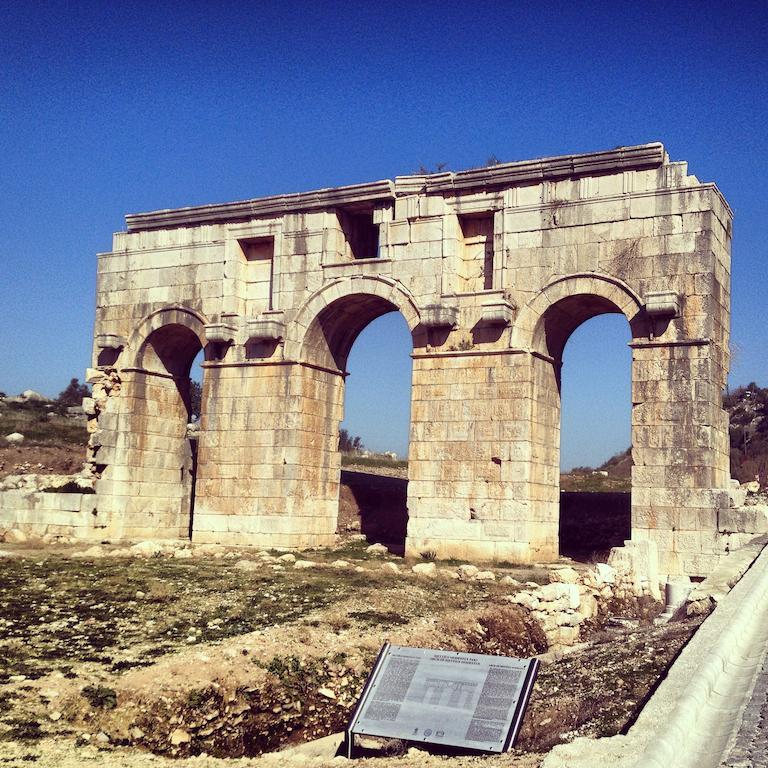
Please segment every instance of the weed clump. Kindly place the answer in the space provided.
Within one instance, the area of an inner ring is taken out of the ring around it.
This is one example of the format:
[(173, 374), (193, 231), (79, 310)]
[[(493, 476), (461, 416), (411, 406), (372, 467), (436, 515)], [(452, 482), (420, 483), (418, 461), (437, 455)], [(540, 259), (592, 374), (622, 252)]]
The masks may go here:
[(117, 705), (117, 695), (115, 690), (104, 686), (100, 686), (88, 685), (82, 689), (81, 694), (89, 703), (94, 709), (104, 709), (108, 710), (115, 709)]

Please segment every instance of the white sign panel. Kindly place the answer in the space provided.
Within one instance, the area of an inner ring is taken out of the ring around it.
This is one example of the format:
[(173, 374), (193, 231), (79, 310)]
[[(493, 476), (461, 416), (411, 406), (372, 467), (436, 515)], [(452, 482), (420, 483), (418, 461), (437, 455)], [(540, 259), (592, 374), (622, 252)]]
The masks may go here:
[(538, 668), (538, 660), (403, 647), (386, 644), (383, 649), (361, 697), (348, 729), (348, 744), (351, 749), (353, 734), (395, 738), (416, 742), (427, 742), (490, 752), (504, 752), (511, 746), (519, 730)]

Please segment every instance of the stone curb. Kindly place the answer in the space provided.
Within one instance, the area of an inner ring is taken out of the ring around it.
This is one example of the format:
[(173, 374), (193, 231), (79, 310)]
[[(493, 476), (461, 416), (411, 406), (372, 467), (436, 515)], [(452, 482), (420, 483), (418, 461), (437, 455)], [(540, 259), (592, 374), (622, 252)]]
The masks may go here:
[(571, 743), (555, 747), (542, 764), (542, 768), (592, 768), (603, 765), (619, 768), (702, 768), (720, 765), (732, 734), (738, 726), (743, 708), (749, 700), (755, 673), (768, 640), (768, 548), (764, 548), (742, 578), (720, 602), (683, 650), (663, 681), (627, 734), (598, 740), (580, 738)]
[[(720, 765), (729, 738), (751, 693), (751, 681), (768, 637), (768, 551), (764, 548), (751, 567), (729, 593), (722, 598), (716, 610), (705, 622), (688, 645), (657, 693), (663, 697), (669, 692), (662, 689), (667, 685), (678, 693), (676, 704), (665, 725), (655, 732), (655, 737), (636, 764), (637, 768), (683, 768), (687, 766), (702, 768)], [(653, 716), (654, 697), (651, 701), (647, 720), (641, 715), (636, 725), (642, 728)]]

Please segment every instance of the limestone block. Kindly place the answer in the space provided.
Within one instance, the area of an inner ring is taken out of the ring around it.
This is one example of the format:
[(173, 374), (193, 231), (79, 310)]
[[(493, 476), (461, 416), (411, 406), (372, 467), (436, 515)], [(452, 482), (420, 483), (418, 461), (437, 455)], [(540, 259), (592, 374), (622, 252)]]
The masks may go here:
[(542, 587), (539, 591), (539, 597), (542, 602), (562, 602), (565, 607), (575, 609), (579, 607), (580, 597), (578, 588), (575, 584), (567, 583), (551, 583)]
[(579, 580), (579, 575), (577, 571), (570, 567), (556, 569), (550, 572), (550, 578), (551, 582), (559, 582), (571, 584), (575, 584)]
[(415, 575), (431, 578), (435, 578), (437, 575), (437, 568), (434, 562), (427, 563), (420, 563), (413, 566), (411, 570)]

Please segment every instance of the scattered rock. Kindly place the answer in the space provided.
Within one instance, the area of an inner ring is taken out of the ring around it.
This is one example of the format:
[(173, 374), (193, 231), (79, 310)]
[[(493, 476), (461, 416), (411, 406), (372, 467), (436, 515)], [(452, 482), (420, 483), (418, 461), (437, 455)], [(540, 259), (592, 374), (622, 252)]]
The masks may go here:
[(291, 553), (287, 553), (282, 555), (277, 558), (278, 561), (287, 564), (296, 564), (297, 558)]
[(550, 578), (551, 582), (559, 582), (563, 583), (574, 584), (578, 581), (579, 575), (577, 571), (571, 567), (566, 567), (554, 570), (550, 574)]
[(133, 545), (128, 549), (135, 555), (148, 558), (153, 557), (157, 557), (161, 555), (164, 548), (156, 542), (150, 541), (144, 541)]
[(40, 393), (30, 389), (29, 389), (22, 392), (19, 397), (24, 401), (32, 401), (48, 403), (53, 401), (51, 400)]
[(22, 531), (18, 529), (14, 528), (6, 532), (4, 539), (6, 543), (26, 543), (28, 540), (28, 536)]
[(99, 545), (95, 545), (85, 550), (76, 552), (72, 554), (72, 557), (78, 559), (98, 559), (104, 557), (104, 549)]
[(350, 563), (348, 561), (341, 559), (332, 562), (330, 567), (342, 569), (349, 567)]
[(536, 596), (530, 592), (526, 591), (523, 591), (507, 596), (506, 600), (509, 602), (520, 605), (530, 610), (534, 610), (539, 607), (540, 601)]
[(393, 562), (387, 562), (381, 565), (380, 570), (399, 574), (400, 570), (397, 564)]
[(500, 583), (505, 585), (514, 586), (521, 586), (521, 582), (509, 575), (506, 575), (500, 579)]
[(179, 549), (174, 552), (174, 559), (185, 559), (192, 558), (192, 553), (190, 549), (184, 548), (183, 549)]
[(417, 575), (432, 578), (437, 577), (437, 568), (434, 562), (430, 562), (428, 563), (420, 563), (412, 567), (411, 571)]
[(238, 570), (247, 571), (256, 571), (261, 570), (262, 566), (260, 563), (250, 560), (243, 559), (238, 561), (234, 564), (234, 568)]
[(494, 572), (490, 571), (479, 571), (475, 576), (473, 580), (476, 581), (496, 581), (496, 576)]
[(336, 695), (334, 691), (328, 688), (322, 687), (318, 689), (318, 694), (326, 698), (331, 699), (336, 699)]
[(9, 434), (5, 436), (5, 441), (9, 444), (15, 445), (23, 443), (25, 439), (24, 435), (18, 432), (14, 432)]
[(366, 548), (366, 552), (373, 555), (387, 555), (388, 551), (387, 547), (379, 543), (375, 543)]
[(315, 567), (318, 564), (313, 561), (305, 560), (296, 560), (294, 564), (294, 569), (307, 569)]
[(188, 743), (191, 741), (191, 737), (189, 733), (181, 728), (177, 728), (172, 732), (170, 737), (170, 741), (173, 746), (178, 746), (182, 744)]
[(480, 571), (478, 567), (470, 564), (465, 564), (458, 567), (458, 579), (465, 581), (474, 580)]
[(541, 587), (538, 592), (541, 601), (557, 603), (565, 608), (575, 609), (579, 607), (580, 601), (580, 596), (578, 588), (575, 584), (565, 584), (556, 582)]

